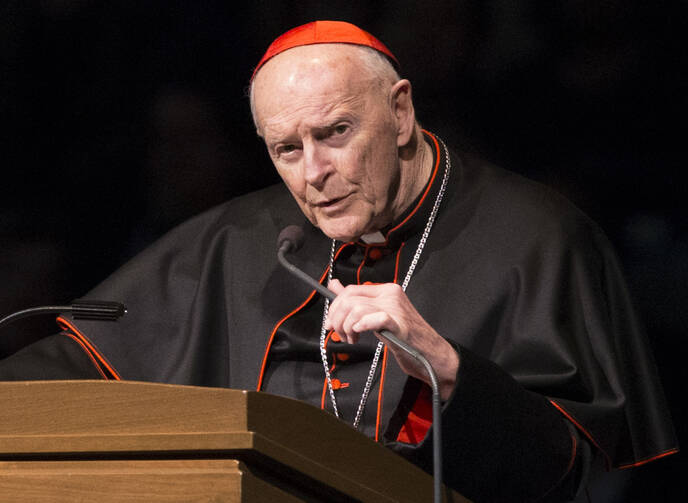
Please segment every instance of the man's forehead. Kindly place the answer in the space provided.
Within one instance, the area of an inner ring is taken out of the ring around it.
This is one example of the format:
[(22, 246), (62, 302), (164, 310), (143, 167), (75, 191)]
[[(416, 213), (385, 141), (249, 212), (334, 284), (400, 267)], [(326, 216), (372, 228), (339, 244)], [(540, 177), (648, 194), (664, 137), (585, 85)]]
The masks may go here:
[(340, 74), (338, 78), (349, 80), (353, 77), (362, 76), (360, 70), (364, 67), (365, 49), (361, 47), (347, 44), (319, 44), (292, 48), (281, 53), (267, 61), (257, 74), (254, 80), (254, 86), (260, 87), (261, 84), (269, 83), (276, 78), (280, 83), (298, 85), (303, 78), (316, 79), (320, 77), (324, 80), (329, 78), (331, 71)]
[(308, 109), (311, 116), (322, 118), (338, 107), (345, 107), (363, 99), (372, 86), (370, 80), (375, 78), (361, 66), (357, 52), (361, 48), (336, 45), (328, 48), (326, 43), (318, 46), (299, 47), (286, 51), (272, 59), (263, 67), (254, 80), (254, 96), (256, 117), (266, 128), (270, 122), (280, 122), (288, 118), (288, 114)]
[(264, 138), (279, 138), (293, 133), (294, 121), (298, 122), (298, 127), (309, 130), (313, 130), (330, 128), (342, 120), (357, 121), (365, 109), (365, 98), (359, 93), (348, 93), (332, 92), (331, 94), (314, 96), (305, 96), (285, 104), (276, 109), (267, 111), (267, 115), (262, 121), (262, 129)]

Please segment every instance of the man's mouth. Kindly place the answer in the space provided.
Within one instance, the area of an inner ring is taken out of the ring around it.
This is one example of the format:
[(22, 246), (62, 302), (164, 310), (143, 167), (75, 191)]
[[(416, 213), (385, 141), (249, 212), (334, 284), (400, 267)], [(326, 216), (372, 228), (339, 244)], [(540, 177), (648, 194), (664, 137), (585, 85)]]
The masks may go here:
[(346, 206), (348, 198), (352, 194), (347, 194), (342, 196), (338, 197), (329, 198), (324, 200), (313, 203), (312, 206), (322, 211), (331, 212), (339, 211), (341, 209)]
[(318, 207), (324, 208), (336, 205), (339, 202), (345, 199), (348, 196), (343, 196), (341, 197), (337, 197), (325, 200), (315, 203), (315, 206)]

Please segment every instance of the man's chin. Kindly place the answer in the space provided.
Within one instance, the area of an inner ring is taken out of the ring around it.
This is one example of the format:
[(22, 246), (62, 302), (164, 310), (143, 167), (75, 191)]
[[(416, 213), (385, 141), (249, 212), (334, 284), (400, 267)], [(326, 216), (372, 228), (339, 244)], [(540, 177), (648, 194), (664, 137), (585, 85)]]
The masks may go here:
[(358, 240), (358, 239), (360, 235), (344, 234), (338, 233), (336, 234), (323, 231), (323, 234), (332, 239), (334, 239), (341, 242), (349, 242)]
[(355, 241), (366, 232), (362, 226), (343, 222), (338, 219), (333, 221), (328, 221), (323, 223), (319, 222), (317, 225), (324, 234), (329, 238), (344, 242)]

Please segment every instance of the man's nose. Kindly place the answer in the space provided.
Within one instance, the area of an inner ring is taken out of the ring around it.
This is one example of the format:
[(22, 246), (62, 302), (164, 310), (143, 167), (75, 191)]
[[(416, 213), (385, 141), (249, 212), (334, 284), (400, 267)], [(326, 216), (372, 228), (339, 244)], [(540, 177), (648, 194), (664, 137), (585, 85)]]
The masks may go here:
[(332, 164), (327, 152), (327, 149), (316, 141), (304, 144), (304, 177), (306, 182), (314, 187), (319, 188), (323, 185), (332, 170)]

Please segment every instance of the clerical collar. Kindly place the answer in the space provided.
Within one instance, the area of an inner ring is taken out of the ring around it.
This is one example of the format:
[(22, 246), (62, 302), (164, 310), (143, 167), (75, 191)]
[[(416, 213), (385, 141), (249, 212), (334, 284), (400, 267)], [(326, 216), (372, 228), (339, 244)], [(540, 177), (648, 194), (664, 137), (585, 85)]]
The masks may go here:
[(430, 145), (433, 157), (433, 167), (430, 178), (421, 193), (401, 216), (391, 224), (380, 231), (361, 236), (357, 244), (364, 246), (383, 246), (391, 248), (397, 248), (411, 236), (422, 231), (432, 210), (433, 203), (440, 188), (442, 175), (439, 168), (444, 165), (444, 154), (440, 148), (437, 138), (430, 132), (423, 130), (424, 140)]
[(377, 232), (361, 235), (360, 240), (364, 243), (369, 245), (380, 244), (385, 243), (386, 239), (385, 235), (379, 231), (375, 231)]

